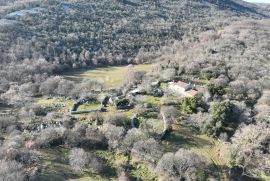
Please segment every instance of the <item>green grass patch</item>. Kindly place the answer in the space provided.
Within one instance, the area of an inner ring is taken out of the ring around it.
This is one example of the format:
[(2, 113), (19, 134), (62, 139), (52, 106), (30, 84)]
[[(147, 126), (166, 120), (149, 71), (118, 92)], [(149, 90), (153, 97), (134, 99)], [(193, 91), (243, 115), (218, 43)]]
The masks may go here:
[[(84, 79), (87, 79), (96, 80), (104, 83), (106, 88), (116, 88), (120, 86), (124, 83), (125, 76), (127, 72), (128, 68), (127, 66), (110, 66), (112, 67), (98, 68), (87, 70), (73, 70), (68, 72), (63, 75), (66, 79), (74, 81), (79, 82)], [(152, 65), (150, 64), (143, 64), (141, 65), (136, 65), (133, 67), (137, 70), (144, 71), (151, 71), (152, 69)]]
[(36, 103), (46, 109), (46, 111), (50, 112), (51, 111), (55, 111), (61, 113), (69, 113), (70, 110), (75, 101), (71, 100), (68, 100), (62, 97), (54, 97), (52, 98), (42, 97), (40, 98), (36, 98)]
[(96, 151), (95, 154), (99, 157), (107, 161), (109, 165), (109, 166), (117, 168), (118, 167), (122, 165), (124, 165), (128, 163), (130, 158), (128, 156), (121, 154), (117, 154), (113, 152), (109, 151), (99, 150), (100, 151)]
[(96, 110), (100, 108), (100, 104), (84, 104), (80, 106), (79, 105), (78, 111), (92, 110)]
[(260, 171), (259, 177), (264, 181), (270, 181), (270, 175), (265, 174), (267, 173), (261, 172)]
[(50, 149), (45, 149), (39, 150), (41, 153), (41, 158), (40, 156), (42, 171), (39, 180), (44, 181), (54, 181), (56, 180), (63, 181), (69, 178), (75, 178), (76, 176), (69, 165), (69, 158), (68, 160), (69, 149), (64, 147), (56, 147), (58, 148)]
[(156, 181), (158, 180), (157, 176), (152, 169), (150, 169), (147, 165), (143, 163), (141, 163), (133, 165), (135, 166), (134, 167), (136, 168), (131, 171), (131, 175), (136, 178), (139, 178), (140, 180), (147, 181)]

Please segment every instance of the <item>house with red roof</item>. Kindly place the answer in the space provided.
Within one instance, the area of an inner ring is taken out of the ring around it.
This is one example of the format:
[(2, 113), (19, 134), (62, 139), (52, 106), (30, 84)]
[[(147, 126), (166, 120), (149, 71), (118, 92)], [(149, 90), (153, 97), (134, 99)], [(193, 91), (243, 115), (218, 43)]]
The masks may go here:
[(197, 89), (196, 91), (195, 89), (195, 85), (190, 84), (192, 83), (187, 83), (180, 81), (177, 82), (173, 81), (174, 82), (169, 82), (168, 84), (168, 88), (172, 91), (181, 95), (184, 97), (193, 97), (197, 95), (198, 93)]

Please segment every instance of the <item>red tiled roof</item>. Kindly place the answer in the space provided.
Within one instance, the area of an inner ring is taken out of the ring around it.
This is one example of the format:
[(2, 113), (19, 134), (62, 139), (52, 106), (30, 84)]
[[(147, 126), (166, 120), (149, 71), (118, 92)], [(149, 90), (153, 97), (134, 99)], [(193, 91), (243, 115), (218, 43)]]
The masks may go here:
[[(196, 96), (198, 93), (198, 91), (193, 89), (189, 90), (187, 90), (181, 93), (184, 94), (187, 96)], [(186, 88), (186, 86), (190, 85), (184, 82), (178, 81), (180, 82), (173, 82), (169, 83), (175, 86), (178, 86), (184, 88)]]
[(190, 85), (184, 82), (178, 81), (180, 82), (173, 82), (173, 85), (176, 85), (184, 88), (188, 85)]
[(187, 90), (189, 91), (185, 91), (185, 93), (190, 95), (193, 96), (197, 95), (198, 91), (194, 90)]

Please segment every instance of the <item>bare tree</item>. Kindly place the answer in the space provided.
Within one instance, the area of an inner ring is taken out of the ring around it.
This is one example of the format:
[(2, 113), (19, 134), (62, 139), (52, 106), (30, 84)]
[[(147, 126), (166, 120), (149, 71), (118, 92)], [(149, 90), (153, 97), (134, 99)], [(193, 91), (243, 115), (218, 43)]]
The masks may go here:
[(69, 161), (72, 168), (73, 169), (78, 172), (80, 172), (87, 167), (88, 163), (89, 163), (89, 159), (88, 155), (83, 149), (79, 148), (75, 148), (71, 150), (69, 157)]
[(178, 180), (184, 179), (185, 180), (198, 180), (202, 179), (201, 177), (201, 173), (203, 173), (205, 165), (202, 161), (200, 157), (191, 151), (183, 149), (179, 149), (176, 153), (165, 153), (159, 161), (156, 167), (156, 171), (159, 176), (167, 178), (167, 179)]
[(177, 119), (178, 114), (176, 109), (172, 107), (165, 107), (163, 108), (162, 108), (160, 112), (163, 118), (164, 124), (164, 130), (170, 130), (172, 129), (172, 125)]

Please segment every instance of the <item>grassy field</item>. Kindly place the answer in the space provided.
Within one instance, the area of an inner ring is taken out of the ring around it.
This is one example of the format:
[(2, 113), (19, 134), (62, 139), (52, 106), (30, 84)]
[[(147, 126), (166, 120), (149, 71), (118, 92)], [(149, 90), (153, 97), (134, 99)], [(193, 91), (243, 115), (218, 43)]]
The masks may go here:
[[(100, 68), (84, 70), (76, 70), (70, 71), (63, 75), (66, 79), (71, 80), (78, 82), (84, 79), (96, 80), (101, 82), (104, 83), (106, 88), (115, 88), (120, 86), (123, 84), (128, 68), (127, 66), (114, 66), (110, 67)], [(136, 65), (133, 67), (137, 70), (144, 71), (151, 71), (153, 65), (149, 64), (144, 64), (142, 65)]]
[(37, 98), (35, 101), (36, 103), (44, 108), (48, 111), (54, 111), (60, 113), (68, 114), (72, 106), (75, 102), (74, 100), (68, 100), (62, 97), (55, 97), (51, 98), (45, 97), (40, 97), (42, 98)]

